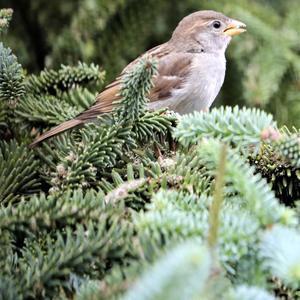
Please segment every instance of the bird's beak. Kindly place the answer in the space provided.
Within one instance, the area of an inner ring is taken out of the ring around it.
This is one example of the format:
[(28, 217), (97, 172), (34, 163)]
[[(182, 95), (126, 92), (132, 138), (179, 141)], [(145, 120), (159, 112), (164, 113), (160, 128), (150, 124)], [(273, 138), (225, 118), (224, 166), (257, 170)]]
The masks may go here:
[(224, 34), (228, 36), (233, 36), (238, 35), (246, 31), (246, 24), (243, 23), (239, 21), (235, 20), (231, 20), (231, 21), (228, 25), (224, 31)]

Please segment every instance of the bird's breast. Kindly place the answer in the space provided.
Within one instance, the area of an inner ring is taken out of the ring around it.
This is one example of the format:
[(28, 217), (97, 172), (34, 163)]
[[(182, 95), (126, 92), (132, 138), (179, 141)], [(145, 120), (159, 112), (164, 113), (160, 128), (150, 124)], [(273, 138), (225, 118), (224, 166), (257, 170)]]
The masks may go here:
[(169, 101), (171, 101), (169, 108), (181, 114), (208, 109), (212, 104), (219, 92), (224, 81), (226, 66), (225, 56), (221, 55), (201, 53), (202, 54), (195, 54), (192, 64), (191, 70), (185, 82), (180, 89), (173, 90)]

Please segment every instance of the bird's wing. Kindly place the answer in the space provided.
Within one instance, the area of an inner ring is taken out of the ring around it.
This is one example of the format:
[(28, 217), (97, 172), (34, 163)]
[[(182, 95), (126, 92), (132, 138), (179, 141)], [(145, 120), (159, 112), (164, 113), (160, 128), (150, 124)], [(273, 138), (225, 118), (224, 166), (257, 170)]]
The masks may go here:
[(173, 90), (180, 89), (186, 81), (191, 70), (192, 59), (192, 55), (188, 53), (171, 53), (159, 60), (158, 75), (154, 78), (153, 83), (153, 87), (150, 92), (149, 97), (150, 102), (158, 101), (163, 100), (169, 97)]
[[(148, 97), (150, 102), (162, 100), (168, 98), (173, 90), (182, 87), (183, 84), (187, 76), (191, 69), (192, 55), (188, 53), (180, 53), (172, 52), (170, 48), (166, 45), (162, 45), (149, 50), (146, 54), (158, 59), (158, 73), (153, 80), (153, 86)], [(84, 122), (96, 118), (99, 114), (107, 113), (112, 111), (117, 100), (120, 100), (120, 93), (122, 86), (122, 76), (132, 68), (137, 63), (138, 59), (129, 64), (118, 77), (103, 90), (96, 98), (95, 104), (75, 118)]]
[[(172, 90), (181, 88), (186, 79), (188, 74), (191, 70), (192, 54), (186, 53), (177, 53), (173, 51), (168, 44), (164, 44), (148, 51), (147, 54), (152, 56), (158, 59), (158, 73), (153, 80), (154, 85), (148, 96), (150, 103), (168, 98), (172, 92)], [(95, 104), (85, 111), (80, 114), (74, 119), (62, 123), (43, 134), (34, 141), (29, 147), (33, 147), (42, 141), (53, 136), (79, 125), (94, 119), (99, 115), (110, 112), (113, 110), (116, 100), (120, 100), (120, 93), (122, 86), (122, 76), (138, 61), (136, 60), (127, 66), (116, 80), (107, 86), (96, 98)]]

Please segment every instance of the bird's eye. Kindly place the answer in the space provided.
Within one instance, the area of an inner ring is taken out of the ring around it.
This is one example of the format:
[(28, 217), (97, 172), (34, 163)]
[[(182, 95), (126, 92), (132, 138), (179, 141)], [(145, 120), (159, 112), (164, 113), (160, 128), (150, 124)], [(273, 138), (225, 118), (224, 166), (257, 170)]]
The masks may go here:
[(221, 26), (221, 22), (219, 21), (215, 21), (213, 22), (213, 26), (215, 29), (219, 29)]

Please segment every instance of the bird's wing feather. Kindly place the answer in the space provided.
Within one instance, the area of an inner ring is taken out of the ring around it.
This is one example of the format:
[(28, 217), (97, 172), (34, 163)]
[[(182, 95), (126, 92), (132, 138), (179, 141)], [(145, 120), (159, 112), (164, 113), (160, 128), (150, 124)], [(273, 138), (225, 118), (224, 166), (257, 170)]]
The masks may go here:
[[(167, 98), (171, 95), (172, 90), (181, 88), (186, 79), (191, 67), (192, 55), (188, 53), (177, 53), (173, 51), (167, 43), (149, 50), (146, 54), (158, 59), (158, 74), (153, 80), (154, 85), (148, 96), (150, 102), (159, 101)], [(95, 104), (85, 111), (78, 115), (75, 119), (67, 121), (57, 126), (40, 136), (35, 142), (31, 144), (32, 147), (36, 145), (40, 142), (50, 137), (96, 118), (102, 114), (111, 112), (113, 109), (116, 101), (120, 99), (120, 93), (122, 86), (122, 76), (131, 69), (138, 60), (138, 58), (127, 66), (116, 80), (109, 84), (96, 98)]]
[[(190, 70), (192, 59), (192, 55), (188, 53), (175, 53), (166, 45), (162, 45), (149, 50), (146, 54), (158, 59), (158, 74), (153, 80), (154, 85), (148, 96), (150, 102), (163, 100), (169, 97), (173, 89), (181, 88)], [(122, 76), (132, 68), (137, 62), (139, 58), (138, 58), (127, 66), (120, 75), (101, 92), (96, 98), (95, 104), (75, 118), (86, 122), (87, 121), (95, 118), (100, 114), (107, 113), (112, 111), (117, 100), (120, 100), (120, 93), (122, 86)]]
[(192, 55), (187, 53), (173, 53), (166, 56), (159, 61), (159, 66), (158, 75), (154, 79), (154, 85), (151, 91), (149, 96), (150, 102), (158, 101), (163, 100), (171, 96), (173, 90), (179, 89), (183, 86), (187, 79), (190, 71), (191, 71)]

